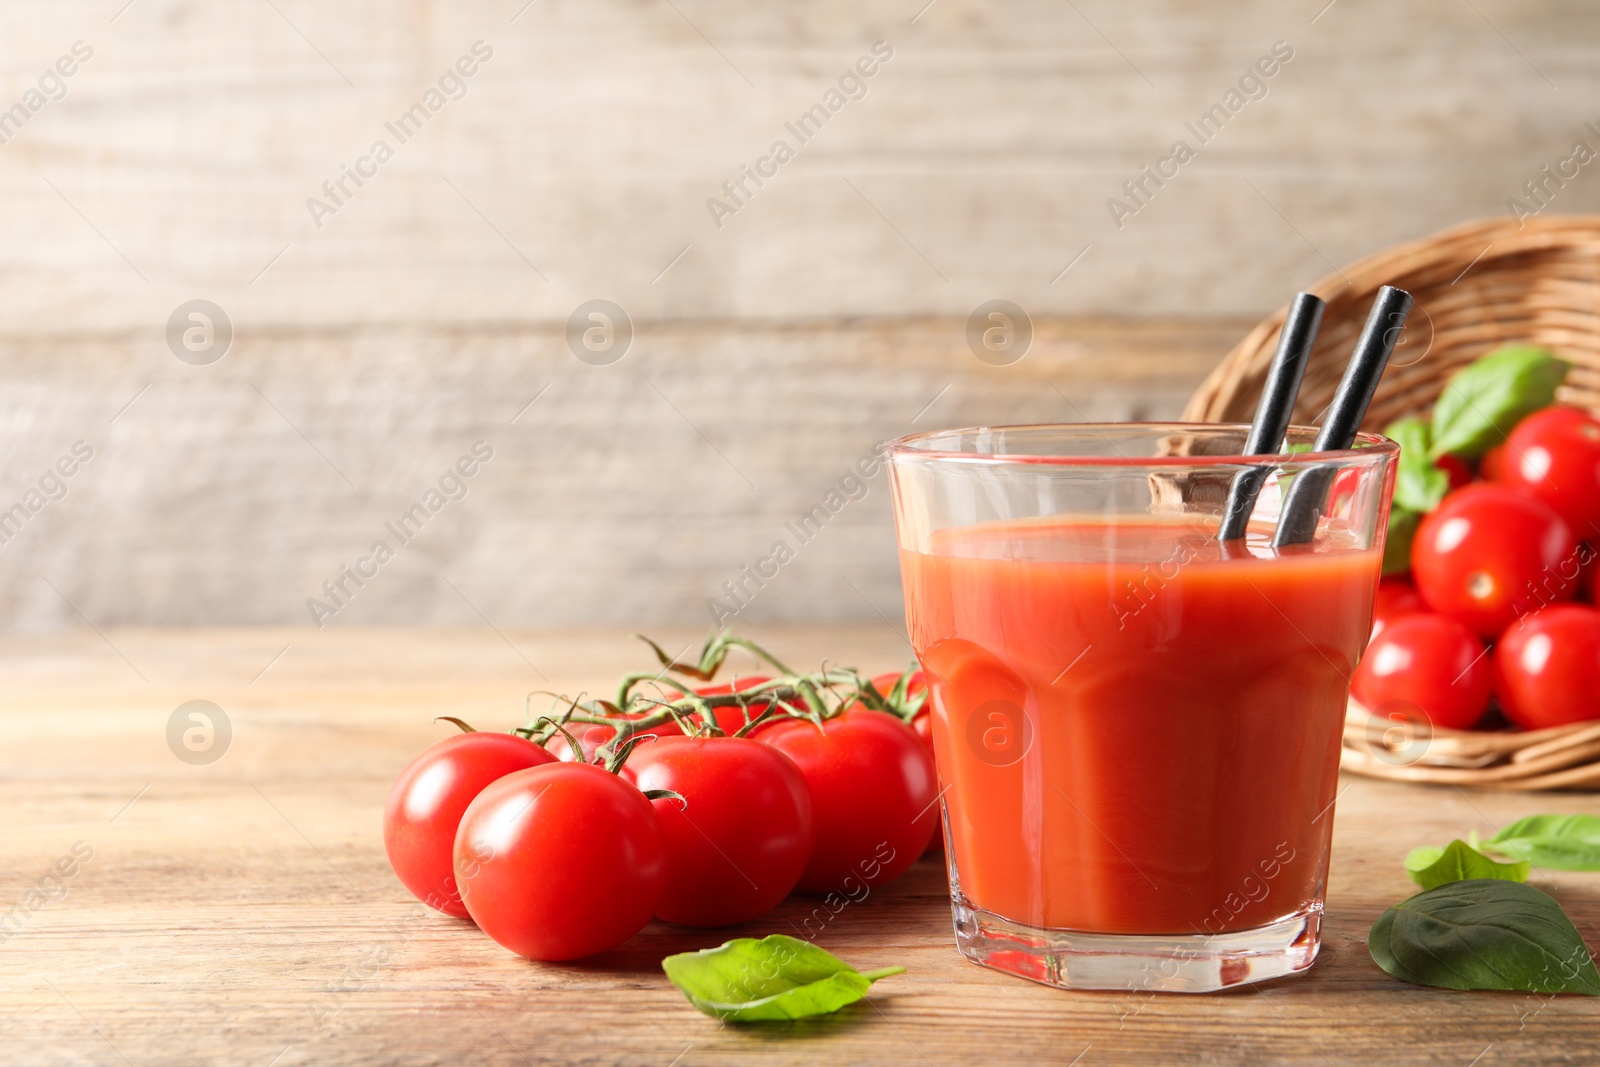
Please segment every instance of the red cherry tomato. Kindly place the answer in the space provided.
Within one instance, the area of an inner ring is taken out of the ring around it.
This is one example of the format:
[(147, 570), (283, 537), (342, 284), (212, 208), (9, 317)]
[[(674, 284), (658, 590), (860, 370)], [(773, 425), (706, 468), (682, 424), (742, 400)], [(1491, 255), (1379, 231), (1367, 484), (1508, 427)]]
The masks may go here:
[(628, 759), (642, 790), (670, 790), (684, 797), (653, 800), (667, 852), (667, 883), (654, 915), (664, 921), (696, 927), (727, 926), (747, 921), (768, 912), (792, 891), (810, 859), (814, 841), (813, 802), (804, 778), (792, 760), (776, 749), (749, 738), (665, 738), (636, 750)]
[[(594, 760), (597, 750), (616, 735), (615, 727), (596, 724), (568, 723), (563, 728), (576, 739), (582, 751), (574, 753), (566, 735), (558, 731), (546, 742), (546, 748), (563, 762), (590, 762)], [(649, 736), (681, 736), (682, 732), (676, 723), (669, 721), (649, 730)]]
[[(934, 756), (934, 746), (932, 736), (931, 705), (925, 697), (922, 705), (911, 719), (909, 724), (928, 750), (930, 757)], [(926, 677), (924, 670), (918, 669), (911, 672), (905, 688), (905, 696), (908, 700), (927, 692)], [(888, 695), (899, 682), (902, 675), (896, 671), (872, 677), (872, 685), (882, 694)], [(936, 827), (924, 854), (942, 853), (944, 843), (942, 830)]]
[(1329, 489), (1325, 513), (1330, 516), (1346, 513), (1358, 490), (1361, 472), (1354, 468), (1343, 468), (1336, 473)]
[(1511, 433), (1506, 444), (1506, 453), (1496, 475), (1496, 482), (1521, 489), (1551, 506), (1580, 537), (1600, 538), (1600, 423), (1576, 408), (1551, 407), (1528, 416)]
[[(871, 679), (872, 686), (882, 695), (888, 698), (904, 676), (906, 680), (903, 695), (900, 699), (902, 703), (908, 705), (915, 702), (927, 689), (925, 672), (919, 669), (904, 673), (898, 672), (890, 672), (877, 675)], [(927, 705), (925, 697), (917, 714), (918, 717), (926, 714)], [(901, 709), (897, 709), (896, 714), (903, 718)]]
[(901, 875), (924, 852), (937, 825), (937, 787), (932, 757), (913, 729), (891, 715), (857, 707), (825, 722), (821, 729), (806, 720), (786, 720), (761, 733), (760, 739), (794, 759), (811, 791), (816, 819), (816, 845), (798, 887), (814, 893), (855, 892), (864, 886), (882, 885)]
[(1472, 467), (1468, 462), (1457, 456), (1447, 454), (1439, 457), (1434, 461), (1437, 468), (1446, 472), (1449, 480), (1449, 489), (1459, 488), (1472, 482), (1474, 478)]
[(1514, 428), (1519, 428), (1527, 422), (1536, 420), (1548, 426), (1581, 424), (1595, 421), (1594, 416), (1585, 409), (1571, 405), (1557, 404), (1539, 410), (1528, 415)]
[(468, 807), (458, 830), (454, 851), (456, 878), (470, 916), (493, 940), (521, 956), (548, 961), (576, 959), (616, 947), (640, 931), (650, 919), (666, 885), (666, 852), (658, 820), (649, 800), (633, 785), (595, 765), (557, 762), (513, 773), (489, 785)]
[(389, 862), (402, 882), (414, 895), (432, 907), (458, 917), (468, 917), (454, 879), (452, 854), (457, 828), (468, 805), (486, 786), (512, 772), (553, 762), (555, 757), (529, 740), (510, 734), (471, 731), (450, 737), (428, 748), (403, 770), (390, 790), (384, 812), (384, 840)]
[(1520, 491), (1499, 484), (1477, 483), (1449, 493), (1437, 509), (1421, 519), (1412, 548), (1412, 574), (1418, 591), (1432, 610), (1456, 618), (1490, 641), (1520, 616), (1551, 602), (1570, 599), (1575, 595), (1579, 566), (1578, 543), (1567, 523), (1548, 505)]
[(891, 671), (873, 676), (870, 680), (873, 686), (880, 694), (887, 695), (898, 683), (903, 673)]
[(1428, 608), (1413, 584), (1405, 578), (1389, 577), (1380, 581), (1374, 600), (1372, 628), (1369, 641), (1375, 640), (1389, 623), (1403, 616), (1427, 612)]
[[(575, 755), (565, 735), (558, 732), (548, 741), (546, 747), (563, 761), (592, 762), (598, 749), (615, 736), (615, 728), (606, 725), (573, 723), (564, 728), (577, 739), (582, 751), (582, 755)], [(747, 724), (746, 710), (737, 706), (714, 708), (717, 725), (729, 736)], [(746, 690), (770, 681), (767, 677), (753, 676), (733, 683), (697, 688), (693, 691), (700, 696), (716, 696)], [(683, 731), (675, 721), (667, 720), (652, 727), (642, 736), (641, 745), (659, 738), (683, 736)], [(675, 701), (684, 695), (675, 689), (648, 694), (664, 701)], [(753, 701), (748, 710), (749, 718), (758, 717), (769, 703)], [(631, 782), (635, 774), (630, 763), (624, 765), (621, 774)], [(654, 715), (656, 710), (647, 708), (632, 715), (635, 719)]]
[[(749, 721), (762, 715), (770, 705), (771, 701), (757, 701), (753, 700), (747, 709), (737, 706), (717, 707), (714, 711), (718, 726), (727, 734), (732, 735), (745, 726)], [(695, 688), (696, 694), (702, 696), (726, 695), (751, 689), (771, 681), (767, 676), (753, 676), (746, 678), (741, 678), (731, 683)], [(678, 696), (675, 691), (667, 699)]]
[(925, 705), (916, 715), (910, 724), (915, 733), (922, 739), (932, 757), (934, 751), (932, 736), (932, 721), (930, 709)]
[(1382, 715), (1396, 702), (1413, 705), (1423, 713), (1435, 728), (1468, 729), (1480, 720), (1487, 708), (1490, 692), (1490, 668), (1483, 643), (1464, 624), (1440, 615), (1418, 614), (1394, 619), (1370, 643), (1352, 679), (1352, 695), (1370, 711)]
[(1494, 692), (1504, 712), (1511, 721), (1529, 730), (1600, 719), (1600, 611), (1585, 605), (1563, 604), (1550, 606), (1526, 616), (1520, 624), (1507, 630), (1494, 654)]
[(1478, 470), (1479, 475), (1482, 479), (1490, 481), (1497, 480), (1499, 473), (1502, 468), (1506, 449), (1503, 443), (1488, 450), (1479, 461)]

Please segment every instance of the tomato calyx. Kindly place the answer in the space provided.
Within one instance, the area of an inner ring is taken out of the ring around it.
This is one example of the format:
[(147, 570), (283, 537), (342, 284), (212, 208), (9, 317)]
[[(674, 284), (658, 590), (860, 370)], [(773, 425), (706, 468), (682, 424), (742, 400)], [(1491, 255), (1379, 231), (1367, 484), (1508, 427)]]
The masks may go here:
[(454, 716), (436, 716), (433, 721), (436, 722), (448, 722), (453, 724), (459, 728), (463, 733), (468, 733), (477, 732), (476, 728), (472, 726), (462, 719)]
[[(671, 656), (656, 642), (641, 636), (661, 664), (659, 671), (624, 674), (614, 700), (574, 698), (546, 692), (557, 700), (550, 712), (534, 718), (529, 693), (527, 723), (512, 732), (544, 746), (559, 734), (577, 756), (618, 774), (636, 746), (658, 736), (654, 731), (697, 737), (747, 737), (762, 727), (784, 719), (801, 718), (819, 726), (858, 703), (909, 720), (925, 699), (923, 694), (907, 695), (908, 680), (902, 678), (887, 697), (854, 669), (822, 665), (818, 670), (798, 673), (757, 643), (725, 631), (714, 631), (693, 662)], [(741, 648), (778, 673), (774, 676), (708, 688), (734, 648)], [(605, 740), (588, 757), (573, 730), (598, 727)], [(736, 729), (728, 719), (719, 722), (718, 710), (736, 709), (744, 721)]]
[(887, 676), (880, 676), (869, 681), (864, 686), (860, 702), (865, 706), (894, 715), (909, 725), (926, 707), (928, 692), (920, 666), (914, 661), (906, 670), (897, 675), (886, 693), (877, 687)]

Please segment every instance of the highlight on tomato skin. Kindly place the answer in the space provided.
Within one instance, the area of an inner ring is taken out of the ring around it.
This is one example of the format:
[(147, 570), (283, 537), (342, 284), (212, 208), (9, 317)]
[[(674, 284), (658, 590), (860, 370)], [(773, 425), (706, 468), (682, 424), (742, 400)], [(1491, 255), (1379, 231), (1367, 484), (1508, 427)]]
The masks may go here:
[(797, 765), (779, 750), (750, 738), (714, 737), (664, 738), (635, 750), (629, 759), (641, 790), (667, 790), (679, 795), (653, 799), (667, 853), (667, 884), (654, 914), (663, 921), (695, 927), (719, 927), (745, 922), (768, 912), (791, 893), (811, 858), (816, 837), (811, 793)]
[(530, 741), (511, 734), (475, 731), (451, 736), (431, 746), (404, 768), (390, 789), (385, 807), (383, 825), (385, 848), (391, 866), (406, 888), (430, 907), (461, 918), (469, 917), (456, 886), (453, 869), (453, 847), (458, 826), (471, 801), (488, 785), (510, 773), (555, 761), (555, 756)]
[(1351, 695), (1374, 713), (1395, 702), (1405, 702), (1423, 711), (1434, 728), (1467, 729), (1479, 722), (1487, 711), (1490, 695), (1490, 667), (1483, 642), (1467, 627), (1454, 619), (1434, 614), (1412, 614), (1394, 620), (1371, 640), (1352, 678)]
[(463, 815), (453, 848), (456, 880), (470, 917), (497, 943), (526, 958), (551, 962), (577, 959), (615, 948), (642, 930), (651, 918), (666, 886), (667, 858), (660, 825), (650, 801), (632, 784), (600, 767), (583, 763), (555, 762), (509, 774), (485, 788)]
[(1534, 612), (1506, 632), (1493, 654), (1493, 682), (1496, 699), (1508, 719), (1526, 729), (1537, 729), (1600, 719), (1600, 610), (1581, 604), (1557, 604)]

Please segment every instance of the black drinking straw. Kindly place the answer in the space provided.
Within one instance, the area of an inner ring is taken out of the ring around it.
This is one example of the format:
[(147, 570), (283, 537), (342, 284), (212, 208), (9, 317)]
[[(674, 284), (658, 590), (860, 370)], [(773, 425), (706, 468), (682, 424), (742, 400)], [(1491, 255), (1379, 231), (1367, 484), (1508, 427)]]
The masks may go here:
[[(1265, 383), (1243, 451), (1245, 455), (1276, 454), (1284, 439), (1309, 355), (1326, 305), (1324, 301), (1310, 293), (1299, 292), (1290, 304), (1279, 338), (1278, 346)], [(1243, 537), (1258, 494), (1272, 467), (1251, 466), (1235, 474), (1217, 539), (1227, 541)]]
[[(1350, 448), (1412, 305), (1410, 293), (1385, 285), (1378, 293), (1313, 447), (1317, 452)], [(1281, 512), (1273, 542), (1275, 547), (1311, 541), (1336, 469), (1329, 464), (1302, 469), (1294, 477)]]

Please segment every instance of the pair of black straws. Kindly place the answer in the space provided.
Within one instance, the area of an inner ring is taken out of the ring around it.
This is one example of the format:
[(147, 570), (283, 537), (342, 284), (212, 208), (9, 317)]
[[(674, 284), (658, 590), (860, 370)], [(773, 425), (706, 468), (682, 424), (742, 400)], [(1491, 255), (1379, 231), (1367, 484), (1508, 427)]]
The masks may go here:
[[(1410, 293), (1385, 285), (1379, 290), (1313, 446), (1315, 453), (1350, 449), (1413, 303)], [(1326, 304), (1311, 293), (1299, 292), (1289, 306), (1271, 367), (1242, 454), (1279, 456), (1308, 359)], [(1333, 465), (1309, 466), (1295, 476), (1283, 503), (1272, 543), (1276, 547), (1311, 541), (1337, 469)], [(1224, 542), (1244, 537), (1257, 496), (1275, 465), (1266, 464), (1242, 469), (1233, 479), (1217, 539)]]

